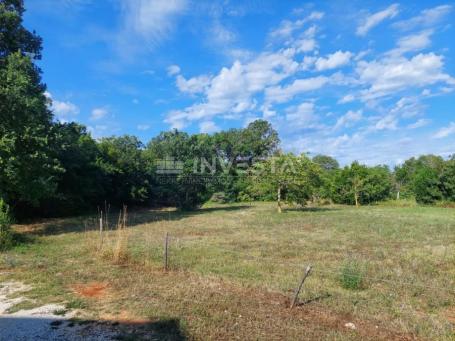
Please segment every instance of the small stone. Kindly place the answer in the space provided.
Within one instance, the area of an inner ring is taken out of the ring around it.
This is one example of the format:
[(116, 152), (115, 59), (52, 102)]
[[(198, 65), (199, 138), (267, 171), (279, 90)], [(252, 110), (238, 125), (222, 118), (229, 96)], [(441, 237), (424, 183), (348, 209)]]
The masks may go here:
[(355, 330), (356, 328), (355, 324), (351, 322), (349, 322), (345, 324), (345, 327), (350, 329)]

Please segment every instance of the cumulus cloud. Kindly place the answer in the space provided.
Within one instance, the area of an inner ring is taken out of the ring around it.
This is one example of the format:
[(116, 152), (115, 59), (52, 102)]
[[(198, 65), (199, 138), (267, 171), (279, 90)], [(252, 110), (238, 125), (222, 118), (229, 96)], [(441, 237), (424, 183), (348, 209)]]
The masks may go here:
[(167, 73), (169, 76), (173, 76), (180, 73), (181, 70), (179, 66), (177, 65), (169, 65), (167, 69)]
[[(276, 84), (293, 74), (298, 70), (299, 64), (293, 60), (295, 53), (295, 49), (286, 49), (271, 53), (262, 53), (248, 63), (242, 63), (237, 61), (229, 68), (223, 67), (217, 75), (212, 77), (202, 75), (195, 78), (193, 83), (193, 89), (201, 90), (203, 87), (203, 99), (200, 103), (196, 103), (182, 110), (171, 111), (167, 116), (165, 121), (173, 126), (183, 127), (187, 123), (184, 121), (207, 119), (216, 115), (224, 115), (237, 114), (251, 110), (256, 107), (256, 102), (253, 98), (253, 95), (264, 90), (265, 88)], [(189, 84), (181, 82), (181, 86)]]
[(90, 120), (94, 121), (99, 120), (100, 120), (108, 115), (109, 112), (108, 112), (107, 108), (101, 107), (103, 108), (94, 108), (91, 113)]
[(370, 85), (368, 89), (362, 92), (363, 98), (367, 100), (376, 98), (408, 88), (417, 87), (423, 87), (437, 83), (455, 84), (455, 79), (442, 71), (443, 65), (443, 57), (432, 53), (427, 54), (419, 54), (409, 59), (404, 57), (386, 58), (369, 62), (364, 61), (360, 61), (357, 65), (356, 71), (360, 81), (366, 85)]
[(366, 17), (362, 20), (362, 24), (358, 26), (356, 34), (360, 36), (365, 36), (371, 29), (379, 24), (384, 20), (394, 18), (399, 12), (398, 8), (398, 4), (393, 4), (383, 10)]
[(220, 130), (220, 128), (212, 121), (204, 121), (199, 124), (200, 132), (203, 133), (208, 133), (208, 134), (216, 132)]
[(353, 55), (352, 53), (348, 51), (344, 52), (341, 50), (329, 55), (325, 58), (321, 57), (316, 60), (315, 64), (316, 70), (321, 71), (329, 69), (333, 69), (347, 64), (350, 60)]
[(436, 132), (433, 136), (433, 138), (438, 139), (440, 139), (448, 137), (450, 135), (455, 134), (455, 122), (451, 122), (447, 127), (442, 128)]
[(318, 117), (314, 113), (315, 106), (313, 102), (305, 102), (295, 107), (289, 108), (288, 112), (286, 115), (286, 120), (289, 121), (292, 126), (298, 126), (303, 127), (310, 128), (314, 127), (314, 124), (318, 121)]
[(53, 98), (51, 93), (46, 91), (45, 95), (50, 102), (49, 108), (54, 114), (57, 119), (62, 122), (67, 122), (75, 119), (75, 116), (79, 115), (80, 110), (77, 105), (71, 102), (67, 101), (60, 101)]
[(191, 78), (186, 80), (183, 76), (179, 75), (178, 74), (176, 81), (177, 86), (179, 90), (183, 93), (193, 94), (202, 93), (206, 90), (210, 83), (210, 77), (203, 75), (196, 77)]
[(351, 102), (355, 100), (355, 96), (352, 94), (348, 94), (344, 96), (336, 103), (342, 104)]
[(280, 86), (271, 87), (266, 89), (265, 96), (267, 102), (273, 102), (282, 103), (288, 101), (296, 95), (302, 93), (318, 89), (325, 85), (329, 80), (329, 78), (322, 76), (318, 76), (310, 78), (302, 79), (298, 79), (289, 85), (284, 87)]
[(403, 37), (398, 40), (396, 48), (388, 52), (389, 55), (398, 55), (402, 54), (406, 52), (416, 51), (424, 49), (431, 45), (431, 40), (430, 38), (434, 31), (429, 29), (421, 32), (410, 35)]
[(346, 114), (338, 118), (338, 119), (334, 127), (335, 130), (344, 127), (348, 127), (352, 126), (355, 122), (357, 122), (362, 119), (363, 115), (362, 114), (362, 110), (352, 111), (354, 110), (349, 110)]

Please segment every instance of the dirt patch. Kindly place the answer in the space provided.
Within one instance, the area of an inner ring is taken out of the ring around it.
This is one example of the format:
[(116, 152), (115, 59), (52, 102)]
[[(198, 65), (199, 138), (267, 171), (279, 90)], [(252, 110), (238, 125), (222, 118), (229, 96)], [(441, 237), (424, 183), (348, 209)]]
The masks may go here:
[(78, 295), (83, 297), (94, 298), (100, 298), (106, 296), (108, 288), (109, 287), (107, 283), (101, 282), (90, 282), (92, 283), (84, 284), (77, 284), (72, 286), (72, 290)]
[(445, 310), (442, 314), (443, 317), (448, 321), (455, 326), (455, 307), (450, 307), (449, 309)]

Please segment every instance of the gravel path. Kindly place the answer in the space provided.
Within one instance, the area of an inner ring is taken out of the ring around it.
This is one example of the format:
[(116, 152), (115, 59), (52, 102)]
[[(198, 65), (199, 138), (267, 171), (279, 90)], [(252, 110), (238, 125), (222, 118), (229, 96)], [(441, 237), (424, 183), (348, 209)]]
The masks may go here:
[(32, 288), (19, 282), (10, 281), (8, 282), (0, 282), (0, 341), (27, 340), (68, 340), (72, 341), (87, 340), (113, 340), (118, 333), (111, 326), (94, 322), (85, 324), (75, 324), (70, 319), (75, 316), (75, 312), (71, 311), (67, 312), (63, 315), (55, 313), (67, 311), (64, 306), (55, 304), (50, 304), (35, 308), (26, 310), (22, 310), (12, 313), (8, 313), (8, 309), (21, 302), (27, 300), (19, 294)]

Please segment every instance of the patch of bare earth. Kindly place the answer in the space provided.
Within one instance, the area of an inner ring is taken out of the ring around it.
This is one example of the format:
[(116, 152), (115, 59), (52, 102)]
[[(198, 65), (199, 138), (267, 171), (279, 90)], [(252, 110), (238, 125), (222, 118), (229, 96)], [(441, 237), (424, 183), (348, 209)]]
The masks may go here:
[(92, 283), (84, 284), (76, 284), (72, 286), (72, 290), (76, 293), (76, 295), (87, 298), (100, 298), (104, 297), (107, 293), (108, 285), (107, 283), (99, 282), (90, 282)]

